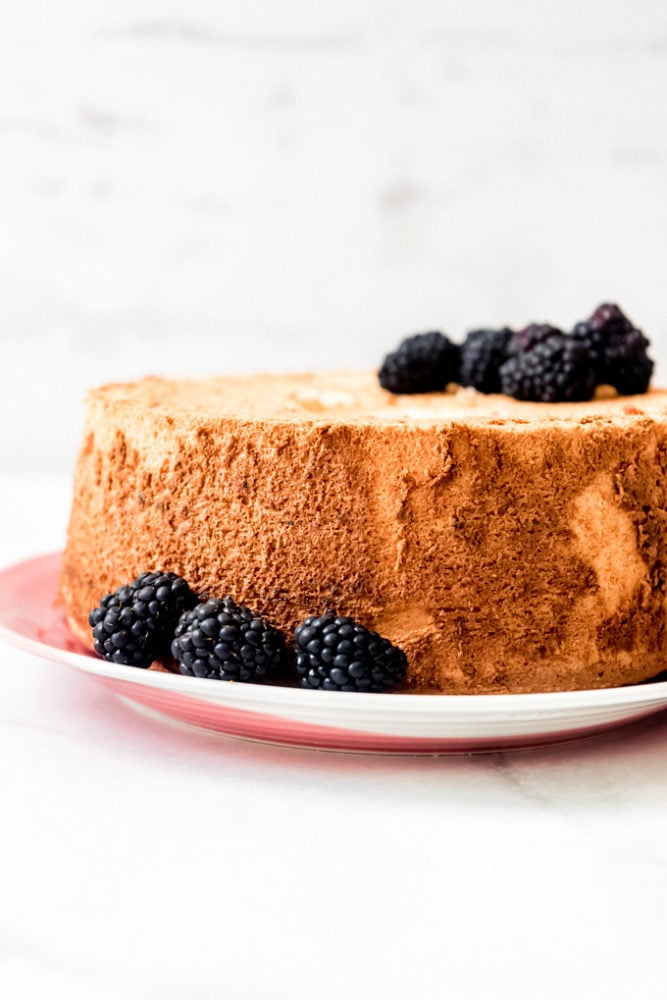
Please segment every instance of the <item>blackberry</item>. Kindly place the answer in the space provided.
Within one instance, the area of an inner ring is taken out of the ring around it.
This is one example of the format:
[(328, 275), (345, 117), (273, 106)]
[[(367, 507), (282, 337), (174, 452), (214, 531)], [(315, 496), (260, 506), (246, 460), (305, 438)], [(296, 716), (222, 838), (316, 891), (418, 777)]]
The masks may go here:
[(604, 331), (600, 329), (594, 329), (589, 326), (588, 321), (576, 323), (571, 334), (572, 339), (583, 347), (587, 352), (595, 372), (596, 380), (598, 384), (602, 383), (605, 370), (605, 349), (607, 337)]
[(99, 606), (90, 612), (89, 617), (96, 652), (110, 662), (146, 668), (155, 659), (168, 653), (173, 631), (181, 614), (195, 603), (196, 598), (185, 580), (173, 573), (147, 572), (137, 577), (133, 582), (102, 598)]
[(308, 617), (295, 631), (296, 668), (299, 675), (301, 687), (327, 690), (379, 692), (389, 691), (405, 682), (407, 662), (404, 652), (389, 641), (347, 617), (341, 617), (327, 613), (319, 617)]
[(414, 335), (404, 340), (395, 351), (386, 356), (379, 371), (379, 380), (382, 387), (393, 393), (400, 394), (410, 394), (443, 391), (448, 383), (459, 381), (460, 348), (439, 331)]
[(530, 349), (513, 355), (500, 369), (502, 392), (519, 400), (547, 402), (580, 401), (592, 398), (595, 386), (595, 374), (586, 351), (582, 346), (563, 334), (553, 334)]
[(482, 329), (469, 332), (461, 348), (460, 379), (461, 385), (470, 386), (483, 393), (497, 393), (501, 392), (499, 369), (509, 356), (508, 348), (513, 335), (511, 329), (503, 328), (498, 330)]
[(528, 351), (538, 344), (543, 342), (552, 336), (563, 336), (563, 332), (559, 329), (549, 324), (543, 324), (533, 323), (520, 330), (514, 332), (509, 348), (509, 353), (518, 353)]
[(271, 679), (281, 665), (285, 650), (284, 636), (264, 619), (243, 605), (238, 605), (229, 595), (224, 598), (212, 598), (183, 614), (176, 628), (170, 651), (178, 663), (181, 674), (222, 680), (260, 683)]
[(640, 330), (636, 328), (616, 304), (604, 303), (598, 307), (588, 320), (575, 324), (571, 337), (588, 351), (594, 365), (597, 382), (613, 386), (621, 396), (647, 392), (654, 365), (646, 353), (650, 343)]

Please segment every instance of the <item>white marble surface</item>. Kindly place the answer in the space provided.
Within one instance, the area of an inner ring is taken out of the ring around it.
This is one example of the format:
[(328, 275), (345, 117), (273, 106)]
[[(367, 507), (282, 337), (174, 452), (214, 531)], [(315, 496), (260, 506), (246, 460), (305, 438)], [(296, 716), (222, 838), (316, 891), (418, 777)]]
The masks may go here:
[[(201, 1000), (212, 998), (423, 998), (561, 1000), (564, 996), (656, 1000), (665, 996), (663, 952), (667, 920), (667, 714), (594, 741), (544, 751), (438, 759), (388, 759), (272, 749), (179, 730), (137, 715), (90, 679), (1, 645), (0, 752), (0, 994), (16, 1000), (35, 997), (63, 1000)], [(70, 486), (65, 477), (26, 474), (7, 477), (0, 492), (0, 551), (6, 561), (61, 546)]]
[[(534, 3), (433, 0), (294, 0), (289, 4), (120, 0), (114, 3), (0, 2), (0, 563), (61, 546), (86, 385), (143, 374), (372, 364), (406, 332), (438, 326), (457, 336), (474, 324), (549, 319), (568, 325), (604, 298), (618, 299), (653, 338), (660, 371), (667, 361), (664, 271), (667, 252), (667, 5), (649, 0), (544, 0)], [(544, 752), (435, 760), (386, 760), (273, 750), (170, 729), (133, 714), (91, 681), (2, 646), (0, 653), (0, 994), (12, 999), (127, 1000), (382, 997), (663, 999), (667, 906), (667, 716), (597, 741)]]

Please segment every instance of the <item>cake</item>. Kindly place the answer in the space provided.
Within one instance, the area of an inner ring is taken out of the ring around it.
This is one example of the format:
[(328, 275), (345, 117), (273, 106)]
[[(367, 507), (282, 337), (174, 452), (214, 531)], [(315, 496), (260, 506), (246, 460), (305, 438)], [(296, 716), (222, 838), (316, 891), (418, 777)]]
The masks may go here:
[(83, 445), (78, 460), (60, 593), (71, 628), (91, 646), (87, 617), (103, 595), (151, 568), (177, 572), (201, 595), (233, 595), (290, 635), (305, 617), (329, 609), (352, 617), (390, 639), (407, 653), (409, 690), (454, 693), (534, 692), (615, 686), (645, 681), (664, 669), (665, 598), (667, 557), (667, 391), (570, 403), (529, 403), (467, 390), (399, 397), (381, 389), (373, 373), (228, 376), (197, 381), (150, 378), (127, 384), (108, 385), (89, 393)]

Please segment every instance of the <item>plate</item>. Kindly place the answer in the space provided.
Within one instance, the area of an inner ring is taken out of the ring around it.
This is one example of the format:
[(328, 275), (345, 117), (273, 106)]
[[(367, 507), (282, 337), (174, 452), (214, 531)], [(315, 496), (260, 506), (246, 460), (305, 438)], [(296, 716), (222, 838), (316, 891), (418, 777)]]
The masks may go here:
[(28, 652), (88, 673), (120, 698), (151, 715), (233, 737), (286, 746), (335, 751), (419, 755), (484, 752), (533, 747), (590, 736), (667, 708), (667, 680), (623, 688), (537, 694), (494, 695), (380, 694), (313, 691), (297, 688), (215, 681), (111, 664), (89, 652), (69, 630), (62, 611), (55, 603), (61, 560), (61, 553), (52, 553), (16, 564), (0, 573), (0, 638)]

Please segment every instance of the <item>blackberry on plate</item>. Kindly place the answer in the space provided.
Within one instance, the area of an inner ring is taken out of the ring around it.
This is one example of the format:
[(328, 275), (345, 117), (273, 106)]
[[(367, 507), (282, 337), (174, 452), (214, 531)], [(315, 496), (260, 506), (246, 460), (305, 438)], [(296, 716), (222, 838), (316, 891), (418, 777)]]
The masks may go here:
[(379, 371), (379, 380), (382, 387), (395, 394), (410, 394), (443, 391), (448, 383), (459, 381), (460, 348), (439, 332), (429, 332), (412, 336), (404, 340), (395, 351), (386, 356)]
[(172, 654), (178, 663), (181, 674), (222, 680), (260, 683), (271, 679), (281, 665), (285, 651), (285, 637), (263, 618), (243, 605), (239, 605), (229, 596), (222, 598), (212, 598), (183, 614), (176, 628), (171, 648)]
[(613, 386), (621, 396), (647, 392), (654, 365), (646, 353), (650, 343), (640, 330), (636, 328), (616, 304), (604, 303), (598, 307), (589, 319), (576, 324), (572, 332), (572, 338), (589, 352), (595, 368), (597, 382)]
[(103, 597), (99, 606), (90, 612), (89, 617), (96, 652), (110, 662), (146, 668), (155, 659), (168, 653), (173, 631), (181, 614), (195, 603), (196, 597), (185, 580), (173, 573), (147, 572), (142, 574), (131, 583)]
[(509, 328), (496, 329), (480, 329), (469, 332), (461, 347), (460, 382), (462, 386), (470, 386), (483, 393), (497, 393), (501, 391), (499, 371), (500, 367), (507, 359), (509, 355), (508, 349), (513, 335)]
[(552, 336), (563, 336), (563, 331), (549, 324), (533, 323), (520, 330), (514, 332), (509, 347), (508, 353), (513, 353), (529, 351), (538, 344), (543, 342)]
[(355, 622), (352, 618), (327, 613), (319, 617), (310, 616), (295, 630), (296, 668), (300, 678), (300, 687), (328, 690), (367, 692), (386, 692), (404, 683), (407, 669), (407, 661), (404, 652), (385, 638)]
[(595, 374), (586, 350), (579, 344), (563, 334), (554, 334), (528, 350), (514, 355), (504, 363), (500, 370), (502, 392), (519, 400), (544, 402), (581, 401), (592, 398), (595, 387)]

